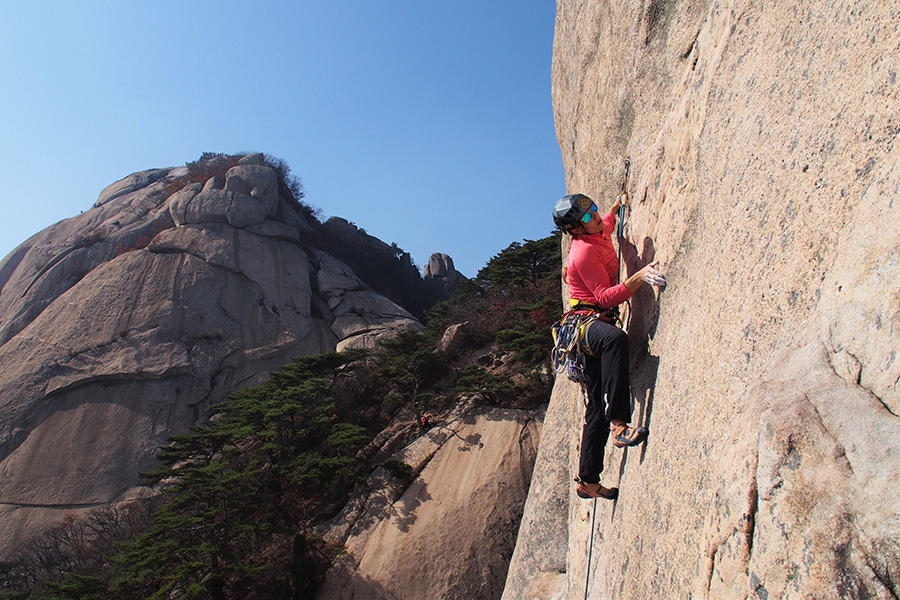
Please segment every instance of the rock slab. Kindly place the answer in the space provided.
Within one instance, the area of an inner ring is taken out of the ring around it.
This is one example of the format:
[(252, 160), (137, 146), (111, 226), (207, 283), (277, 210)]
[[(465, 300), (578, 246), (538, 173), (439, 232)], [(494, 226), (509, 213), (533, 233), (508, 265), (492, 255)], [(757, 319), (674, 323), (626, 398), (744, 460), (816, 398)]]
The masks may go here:
[(405, 487), (380, 468), (370, 481), (368, 494), (352, 502), (325, 530), (325, 539), (345, 546), (347, 553), (333, 565), (317, 597), (322, 600), (352, 599), (361, 600), (440, 598), (448, 600), (497, 599), (501, 597), (539, 441), (542, 415), (538, 412), (495, 409), (464, 409), (438, 424), (392, 458), (409, 464), (417, 476)]

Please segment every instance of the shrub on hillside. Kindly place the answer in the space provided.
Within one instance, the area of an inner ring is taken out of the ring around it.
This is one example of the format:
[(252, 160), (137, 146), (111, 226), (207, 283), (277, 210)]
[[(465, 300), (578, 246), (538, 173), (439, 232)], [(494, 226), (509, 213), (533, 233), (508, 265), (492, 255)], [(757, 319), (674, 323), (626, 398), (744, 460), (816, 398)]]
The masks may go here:
[(495, 256), (480, 271), (475, 279), (463, 282), (449, 301), (436, 304), (428, 313), (428, 330), (432, 336), (438, 337), (449, 326), (456, 323), (469, 322), (473, 346), (481, 346), (497, 341), (508, 351), (518, 353), (522, 362), (536, 362), (541, 354), (548, 356), (552, 341), (549, 331), (550, 326), (561, 314), (559, 286), (560, 244), (558, 232), (545, 238), (513, 243)]
[(282, 159), (266, 154), (265, 158), (266, 164), (274, 169), (278, 176), (278, 187), (279, 195), (284, 198), (309, 221), (313, 223), (319, 223), (321, 219), (321, 210), (304, 202), (305, 195), (301, 179), (292, 173), (288, 163)]

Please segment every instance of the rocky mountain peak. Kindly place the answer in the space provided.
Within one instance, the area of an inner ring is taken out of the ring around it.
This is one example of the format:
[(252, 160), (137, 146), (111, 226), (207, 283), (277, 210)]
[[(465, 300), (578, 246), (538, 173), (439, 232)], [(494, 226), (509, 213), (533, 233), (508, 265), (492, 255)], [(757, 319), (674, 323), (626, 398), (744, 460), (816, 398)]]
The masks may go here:
[(449, 255), (442, 253), (435, 253), (430, 256), (428, 263), (423, 268), (423, 279), (430, 284), (439, 296), (443, 299), (449, 298), (452, 293), (456, 290), (460, 283), (465, 277), (455, 269), (453, 260)]
[(376, 291), (347, 264), (317, 245), (319, 228), (275, 164), (262, 154), (239, 156), (212, 155), (185, 167), (154, 169), (130, 175), (103, 190), (91, 210), (53, 225), (28, 239), (0, 262), (0, 451), (0, 548), (15, 548), (25, 534), (69, 511), (120, 501), (145, 493), (136, 474), (153, 466), (155, 452), (167, 438), (204, 419), (210, 405), (221, 400), (236, 387), (255, 383), (293, 356), (375, 344), (373, 340), (402, 328), (422, 328), (420, 322), (399, 303)]

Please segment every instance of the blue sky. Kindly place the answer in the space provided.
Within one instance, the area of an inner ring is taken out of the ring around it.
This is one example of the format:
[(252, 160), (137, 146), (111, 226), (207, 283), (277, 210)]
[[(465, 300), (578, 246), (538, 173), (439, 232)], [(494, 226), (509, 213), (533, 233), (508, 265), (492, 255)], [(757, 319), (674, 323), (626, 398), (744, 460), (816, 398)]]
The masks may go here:
[(90, 208), (103, 187), (134, 172), (151, 168), (183, 165), (206, 152), (264, 152), (285, 160), (302, 182), (309, 202), (327, 216), (343, 217), (388, 243), (397, 243), (421, 268), (433, 252), (449, 253), (461, 273), (473, 277), (487, 260), (515, 240), (544, 238), (551, 230), (550, 208), (565, 191), (563, 167), (553, 125), (550, 72), (555, 10), (554, 0), (462, 0), (457, 2), (267, 1), (56, 1), (31, 0), (0, 4), (0, 73), (5, 91), (0, 96), (0, 174), (3, 214), (0, 220), (0, 257), (46, 226)]

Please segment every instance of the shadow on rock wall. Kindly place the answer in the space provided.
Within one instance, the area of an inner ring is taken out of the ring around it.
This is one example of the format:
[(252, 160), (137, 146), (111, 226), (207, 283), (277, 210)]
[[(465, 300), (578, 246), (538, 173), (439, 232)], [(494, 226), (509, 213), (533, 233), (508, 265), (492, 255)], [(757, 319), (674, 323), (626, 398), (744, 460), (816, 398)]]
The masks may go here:
[[(628, 330), (630, 345), (631, 373), (631, 392), (634, 403), (632, 419), (635, 424), (651, 429), (651, 436), (641, 447), (641, 463), (646, 453), (648, 444), (652, 444), (652, 412), (660, 359), (650, 352), (650, 342), (656, 333), (659, 317), (659, 296), (666, 292), (643, 284), (632, 297), (628, 318)], [(639, 255), (636, 246), (627, 239), (622, 242), (622, 254), (628, 273), (634, 273), (655, 260), (655, 247), (652, 239), (646, 237)], [(623, 474), (627, 453), (624, 453), (620, 469), (620, 478)]]

